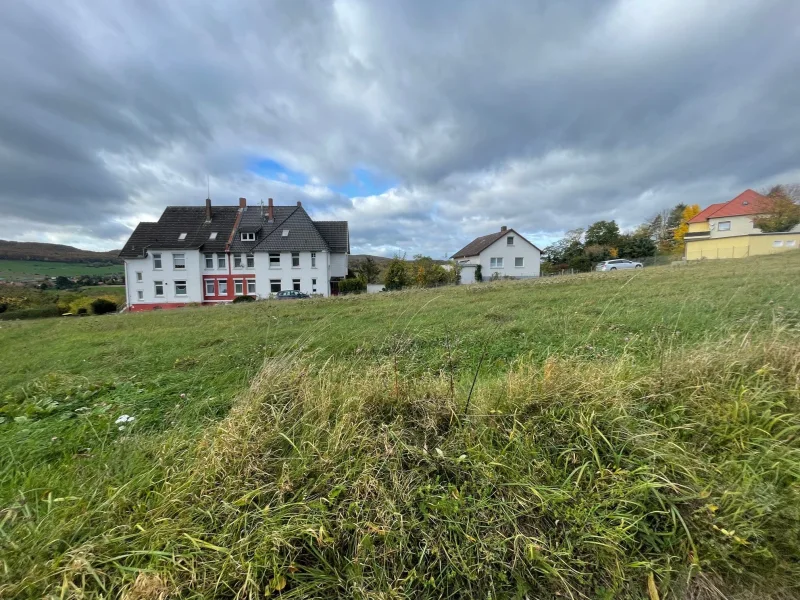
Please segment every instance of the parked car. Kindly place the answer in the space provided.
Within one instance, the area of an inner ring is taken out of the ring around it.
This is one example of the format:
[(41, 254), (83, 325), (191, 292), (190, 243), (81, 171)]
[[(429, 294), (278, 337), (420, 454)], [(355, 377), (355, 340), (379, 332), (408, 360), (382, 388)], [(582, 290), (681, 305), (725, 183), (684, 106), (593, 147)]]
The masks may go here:
[(277, 293), (276, 299), (281, 300), (286, 300), (301, 299), (310, 298), (310, 295), (294, 290), (284, 290)]
[(596, 268), (597, 271), (610, 271), (620, 269), (628, 269), (641, 268), (643, 267), (642, 263), (632, 261), (625, 259), (614, 259), (599, 263)]

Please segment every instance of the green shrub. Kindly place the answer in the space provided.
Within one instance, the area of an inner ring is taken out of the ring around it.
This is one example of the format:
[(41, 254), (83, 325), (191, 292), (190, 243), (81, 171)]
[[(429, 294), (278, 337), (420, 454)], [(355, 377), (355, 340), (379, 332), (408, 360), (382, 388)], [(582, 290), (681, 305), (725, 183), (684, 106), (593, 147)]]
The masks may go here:
[(252, 296), (245, 295), (243, 296), (238, 296), (231, 302), (234, 303), (244, 303), (253, 302), (257, 299), (256, 298)]
[(409, 277), (406, 262), (403, 258), (395, 256), (389, 264), (384, 274), (384, 285), (387, 290), (399, 290), (405, 287), (409, 284)]
[(95, 315), (99, 315), (114, 312), (116, 312), (117, 308), (117, 304), (109, 299), (100, 297), (94, 300), (91, 304), (92, 311)]
[(0, 320), (31, 319), (54, 317), (61, 316), (62, 313), (56, 305), (48, 305), (38, 307), (22, 309), (0, 313)]
[(482, 270), (482, 265), (478, 264), (475, 269), (475, 275), (474, 273), (475, 281), (477, 282), (481, 282), (483, 281)]
[(352, 293), (355, 294), (366, 292), (367, 286), (366, 279), (359, 277), (354, 278), (339, 280), (339, 292), (344, 295)]

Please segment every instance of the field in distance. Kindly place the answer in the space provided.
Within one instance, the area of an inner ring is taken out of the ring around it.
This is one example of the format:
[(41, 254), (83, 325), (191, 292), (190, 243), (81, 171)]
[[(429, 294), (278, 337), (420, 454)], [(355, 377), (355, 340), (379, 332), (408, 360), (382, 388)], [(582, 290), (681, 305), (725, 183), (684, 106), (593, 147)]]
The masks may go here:
[(61, 276), (72, 277), (83, 275), (95, 276), (114, 275), (123, 275), (123, 265), (116, 265), (89, 263), (69, 262), (34, 261), (30, 260), (10, 260), (0, 259), (0, 280), (11, 281), (24, 281)]
[(0, 597), (85, 597), (362, 597), (786, 598), (798, 595), (800, 543), (800, 252), (782, 255), (670, 267), (306, 301), (258, 303), (82, 318), (0, 323), (0, 451), (8, 458), (0, 468)]

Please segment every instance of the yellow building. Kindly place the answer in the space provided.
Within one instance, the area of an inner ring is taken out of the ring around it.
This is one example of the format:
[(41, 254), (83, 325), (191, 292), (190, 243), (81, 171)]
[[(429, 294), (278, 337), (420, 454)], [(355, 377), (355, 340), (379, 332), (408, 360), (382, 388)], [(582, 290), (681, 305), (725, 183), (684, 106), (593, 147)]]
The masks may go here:
[(702, 211), (688, 222), (688, 231), (685, 236), (685, 259), (692, 260), (726, 258), (739, 258), (780, 252), (800, 247), (800, 225), (789, 232), (781, 233), (763, 233), (754, 224), (754, 219), (769, 212), (770, 199), (749, 189), (729, 202), (713, 204)]

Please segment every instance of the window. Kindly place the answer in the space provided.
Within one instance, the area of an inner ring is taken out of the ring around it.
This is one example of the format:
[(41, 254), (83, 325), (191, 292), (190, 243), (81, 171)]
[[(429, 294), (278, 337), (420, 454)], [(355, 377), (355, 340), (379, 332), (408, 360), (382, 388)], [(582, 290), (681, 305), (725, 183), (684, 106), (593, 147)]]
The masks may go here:
[(300, 291), (300, 279), (293, 279), (293, 290), (298, 291)]
[(774, 240), (772, 245), (774, 246), (772, 247), (782, 247), (783, 245), (783, 241), (781, 240)]
[(288, 229), (284, 229), (282, 232), (282, 237), (288, 237), (289, 235), (289, 231)]
[(294, 252), (291, 254), (292, 258), (292, 266), (293, 268), (300, 267), (300, 256), (299, 252)]
[(236, 253), (235, 255), (234, 253), (234, 268), (241, 269), (243, 265), (242, 262), (242, 256), (240, 253)]
[(787, 240), (785, 243), (785, 247), (795, 247), (796, 243), (796, 241), (794, 240)]
[(241, 279), (237, 279), (235, 280), (234, 281), (234, 294), (237, 295), (243, 295), (243, 282)]
[(208, 269), (213, 269), (214, 265), (213, 254), (209, 253), (205, 253), (207, 254), (204, 254), (205, 264), (205, 268)]
[(255, 241), (255, 233), (250, 232), (248, 233), (243, 232), (242, 234), (241, 232), (241, 240), (244, 241)]
[(216, 240), (218, 233), (219, 232), (211, 232), (209, 236), (209, 240)]
[(162, 268), (162, 257), (161, 253), (155, 253), (152, 255), (153, 259), (153, 269), (156, 270), (161, 270)]
[(514, 244), (514, 236), (508, 236), (507, 239), (507, 246), (513, 246)]
[(274, 279), (270, 280), (270, 292), (273, 293), (277, 293), (281, 291), (281, 280), (277, 279)]
[(136, 282), (142, 282), (143, 280), (142, 272), (136, 272)]
[(137, 298), (140, 302), (141, 301), (144, 299), (144, 294), (143, 290), (137, 290)]
[(254, 279), (248, 279), (247, 282), (247, 294), (250, 295), (255, 295), (256, 293), (256, 280)]
[(254, 268), (254, 254), (249, 252), (246, 256), (246, 264), (247, 268), (251, 269)]
[(155, 295), (157, 297), (163, 297), (164, 295), (164, 289), (163, 282), (161, 281), (155, 281), (154, 283)]
[(312, 293), (316, 293), (317, 291), (317, 280), (316, 278), (312, 278), (311, 282), (312, 284)]
[(227, 296), (228, 294), (228, 284), (227, 280), (220, 279), (219, 281), (218, 279), (218, 295), (221, 296)]
[(311, 254), (311, 268), (316, 268), (316, 254), (317, 253), (313, 252)]
[(173, 254), (173, 268), (176, 270), (184, 270), (186, 266), (185, 259), (185, 254)]
[(269, 256), (269, 267), (272, 268), (280, 268), (280, 254), (276, 253), (270, 253)]
[(524, 267), (524, 257), (516, 257), (515, 260), (515, 267)]
[(206, 280), (205, 283), (205, 292), (206, 296), (214, 296), (215, 294), (215, 285), (214, 280)]
[(718, 231), (729, 231), (731, 228), (731, 222), (729, 221), (718, 222)]
[(185, 233), (180, 233), (179, 238), (177, 238), (181, 241), (185, 240), (187, 236), (187, 233), (183, 232)]
[(175, 296), (183, 296), (187, 295), (187, 286), (185, 280), (179, 280), (174, 282), (175, 288)]
[(490, 258), (490, 268), (503, 268), (503, 264), (504, 260), (501, 256), (497, 258)]
[(218, 268), (222, 269), (226, 268), (226, 255), (224, 254), (219, 254), (217, 255), (218, 263)]

